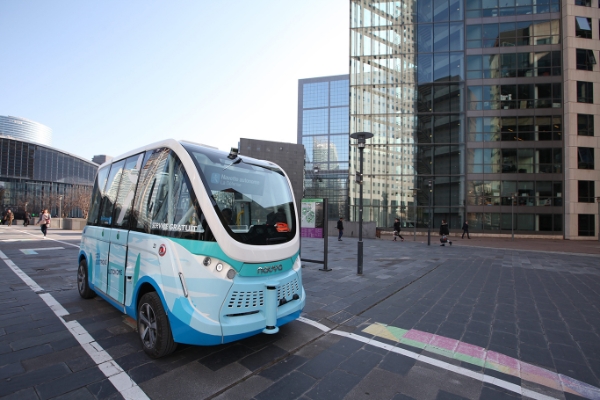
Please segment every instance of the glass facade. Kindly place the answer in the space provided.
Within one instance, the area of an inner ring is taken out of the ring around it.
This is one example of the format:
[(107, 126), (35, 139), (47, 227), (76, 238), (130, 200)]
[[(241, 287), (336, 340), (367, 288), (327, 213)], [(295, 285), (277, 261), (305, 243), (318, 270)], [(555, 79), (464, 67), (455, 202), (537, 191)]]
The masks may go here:
[(80, 217), (84, 216), (84, 208), (89, 207), (89, 197), (94, 180), (98, 165), (70, 154), (34, 143), (6, 138), (0, 138), (0, 211), (3, 215), (6, 210), (10, 209), (14, 212), (17, 219), (22, 219), (26, 207), (31, 214), (38, 214), (41, 208), (48, 208), (53, 216), (58, 214), (60, 208), (65, 216)]
[(341, 216), (347, 218), (348, 203), (349, 145), (349, 75), (342, 75), (321, 78), (303, 79), (299, 81), (298, 142), (304, 145), (305, 154), (304, 173), (304, 198), (327, 198), (329, 203), (328, 218), (335, 221)]
[(0, 135), (12, 137), (13, 138), (26, 140), (44, 145), (51, 146), (52, 142), (52, 129), (44, 125), (27, 119), (10, 116), (0, 116)]
[[(473, 232), (510, 231), (513, 225), (510, 212), (514, 210), (517, 231), (563, 233), (564, 208), (563, 95), (563, 63), (560, 1), (554, 0), (499, 1), (495, 0), (422, 0), (380, 1), (352, 0), (350, 23), (350, 132), (371, 132), (375, 136), (367, 142), (364, 152), (363, 212), (365, 221), (374, 221), (377, 226), (391, 226), (397, 216), (404, 227), (426, 228), (431, 214), (434, 228), (438, 228), (443, 218), (448, 222), (451, 229), (458, 230), (467, 219)], [(359, 184), (349, 180), (350, 220), (358, 220)], [(351, 139), (349, 174), (358, 171), (359, 151)], [(580, 96), (589, 99), (591, 90)]]

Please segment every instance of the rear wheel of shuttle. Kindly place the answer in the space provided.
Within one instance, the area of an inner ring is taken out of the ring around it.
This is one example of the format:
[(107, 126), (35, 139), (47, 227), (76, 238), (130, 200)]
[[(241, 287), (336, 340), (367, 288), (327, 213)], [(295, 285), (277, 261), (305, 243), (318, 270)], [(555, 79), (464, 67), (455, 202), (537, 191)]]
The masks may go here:
[(176, 349), (177, 345), (174, 341), (167, 316), (165, 312), (160, 298), (156, 292), (151, 292), (145, 294), (141, 299), (138, 308), (137, 328), (145, 353), (152, 358), (159, 358), (171, 353)]
[(77, 276), (77, 284), (79, 293), (81, 297), (85, 299), (89, 299), (95, 297), (96, 293), (89, 287), (88, 268), (87, 263), (85, 259), (82, 259), (79, 264)]

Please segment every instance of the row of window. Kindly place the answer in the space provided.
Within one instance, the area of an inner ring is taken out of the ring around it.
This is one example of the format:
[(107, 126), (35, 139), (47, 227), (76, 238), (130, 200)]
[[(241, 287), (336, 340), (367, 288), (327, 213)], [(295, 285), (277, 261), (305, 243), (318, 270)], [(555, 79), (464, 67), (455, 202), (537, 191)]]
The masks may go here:
[[(177, 156), (168, 149), (164, 148), (149, 151), (129, 157), (99, 170), (92, 197), (92, 204), (88, 217), (88, 225), (111, 227), (189, 239), (214, 240), (201, 212), (187, 175)], [(154, 228), (161, 224), (175, 224), (203, 228), (196, 231), (165, 231)]]
[(467, 0), (466, 5), (466, 18), (495, 17), (503, 16), (522, 15), (536, 14), (560, 11), (560, 0), (504, 0), (500, 1), (496, 0)]
[(562, 181), (469, 181), (467, 185), (467, 205), (506, 206), (562, 206), (563, 185)]
[(466, 30), (467, 48), (486, 48), (495, 47), (532, 45), (555, 44), (560, 43), (560, 20), (545, 20), (543, 21), (529, 21), (498, 23), (480, 24), (472, 24), (468, 25)]
[(349, 85), (349, 80), (339, 80), (339, 81), (308, 83), (303, 84), (303, 108), (310, 108), (348, 105), (349, 101), (348, 97)]
[(468, 213), (467, 218), (469, 222), (470, 231), (498, 231), (503, 230), (509, 232), (512, 230), (517, 231), (562, 232), (563, 228), (563, 214), (522, 214), (502, 213)]
[(467, 56), (467, 79), (521, 77), (544, 76), (561, 76), (561, 51), (547, 51), (543, 52), (527, 52), (480, 55), (471, 55)]
[(560, 108), (562, 105), (562, 83), (539, 83), (537, 84), (503, 85), (496, 85), (468, 86), (468, 110), (474, 110), (515, 109), (549, 108)]
[(562, 173), (562, 149), (558, 148), (519, 148), (517, 149), (467, 149), (467, 172), (472, 173)]
[(537, 141), (562, 140), (562, 116), (537, 116), (533, 117), (529, 116), (525, 117), (508, 116), (506, 117), (488, 117), (468, 118), (468, 141), (484, 141)]

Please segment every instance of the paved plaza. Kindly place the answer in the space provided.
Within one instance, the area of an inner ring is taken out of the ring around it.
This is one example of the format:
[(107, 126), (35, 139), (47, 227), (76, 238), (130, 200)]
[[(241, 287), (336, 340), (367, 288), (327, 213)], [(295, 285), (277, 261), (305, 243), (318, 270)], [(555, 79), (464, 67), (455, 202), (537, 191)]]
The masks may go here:
[[(99, 298), (84, 301), (77, 293), (75, 279), (80, 232), (51, 231), (47, 240), (42, 240), (36, 227), (0, 227), (0, 394), (1, 399), (118, 399), (122, 398), (183, 399), (493, 399), (516, 398), (553, 399), (600, 398), (600, 244), (562, 241), (519, 240), (478, 238), (468, 239), (453, 238), (453, 246), (440, 247), (435, 235), (431, 247), (407, 234), (405, 242), (392, 242), (389, 238), (364, 240), (364, 275), (357, 276), (356, 239), (346, 238), (340, 243), (334, 236), (329, 243), (329, 272), (321, 271), (322, 265), (304, 262), (303, 277), (308, 299), (302, 318), (283, 327), (277, 335), (260, 335), (234, 343), (212, 347), (180, 346), (174, 354), (161, 360), (151, 360), (143, 353), (131, 320)], [(106, 354), (123, 374), (107, 374), (106, 362), (97, 362), (73, 335), (74, 323), (88, 334), (93, 348)], [(303, 239), (302, 258), (322, 259), (323, 240)], [(115, 377), (125, 377), (138, 391), (135, 398)], [(48, 307), (49, 298), (55, 299), (58, 305)], [(22, 271), (26, 284), (14, 271)]]

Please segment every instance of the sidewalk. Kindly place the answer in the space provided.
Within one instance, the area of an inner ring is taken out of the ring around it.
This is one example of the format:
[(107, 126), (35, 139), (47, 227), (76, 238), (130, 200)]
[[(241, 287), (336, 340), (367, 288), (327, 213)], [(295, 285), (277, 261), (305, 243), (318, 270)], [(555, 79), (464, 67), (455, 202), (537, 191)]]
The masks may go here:
[[(460, 236), (449, 236), (454, 246), (461, 246), (498, 248), (518, 250), (526, 250), (548, 252), (587, 254), (600, 256), (600, 242), (596, 240), (567, 240), (545, 239), (529, 239), (515, 238), (513, 242), (510, 236), (499, 238), (471, 236), (471, 239), (463, 238), (462, 240)], [(431, 245), (439, 246), (439, 234), (432, 232), (431, 239)], [(402, 234), (406, 242), (413, 242), (413, 233), (403, 231)], [(423, 243), (427, 243), (427, 236), (422, 236), (416, 235), (416, 242)], [(382, 236), (381, 241), (392, 241), (392, 236)], [(357, 240), (351, 238), (347, 240)]]

